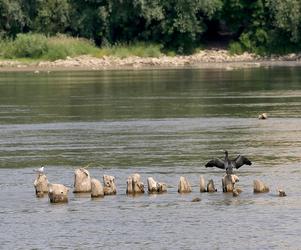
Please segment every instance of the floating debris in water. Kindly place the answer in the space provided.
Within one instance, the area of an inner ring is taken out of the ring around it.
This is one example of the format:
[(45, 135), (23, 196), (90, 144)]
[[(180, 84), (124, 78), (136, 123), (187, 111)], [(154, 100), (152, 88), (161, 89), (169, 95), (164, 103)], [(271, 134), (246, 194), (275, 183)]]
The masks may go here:
[(287, 196), (284, 190), (279, 189), (278, 191), (279, 197), (283, 197)]
[(268, 118), (268, 117), (267, 113), (263, 113), (259, 115), (258, 118), (259, 119), (263, 120)]

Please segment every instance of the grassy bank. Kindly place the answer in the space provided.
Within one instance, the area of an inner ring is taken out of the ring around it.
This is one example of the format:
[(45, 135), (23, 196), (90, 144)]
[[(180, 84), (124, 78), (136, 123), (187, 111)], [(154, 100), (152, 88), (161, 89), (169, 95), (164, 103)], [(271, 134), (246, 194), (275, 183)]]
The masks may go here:
[(139, 42), (141, 43), (127, 44), (119, 44), (111, 46), (108, 46), (100, 48), (99, 52), (97, 55), (98, 57), (105, 56), (115, 56), (120, 58), (124, 58), (132, 56), (145, 57), (158, 57), (164, 54), (161, 51), (162, 46), (161, 46), (157, 44), (151, 44), (143, 43)]
[(15, 40), (9, 39), (2, 39), (0, 42), (0, 56), (5, 59), (19, 59), (24, 58), (31, 59), (50, 60), (63, 59), (69, 56), (75, 56), (85, 54), (93, 54), (98, 52), (98, 49), (90, 41), (83, 39), (68, 37), (63, 35), (59, 35), (54, 37), (47, 37), (43, 35), (39, 34), (18, 34)]
[(40, 34), (20, 34), (14, 39), (0, 39), (0, 58), (4, 59), (31, 60), (48, 60), (53, 61), (59, 59), (64, 59), (67, 57), (73, 57), (81, 55), (91, 55), (96, 57), (109, 56), (114, 56), (122, 58), (131, 56), (148, 57), (158, 57), (162, 54), (160, 45), (141, 43), (129, 44), (120, 44), (112, 46), (108, 46), (101, 48), (96, 47), (92, 42), (86, 39), (70, 37), (65, 35), (59, 35), (50, 37)]

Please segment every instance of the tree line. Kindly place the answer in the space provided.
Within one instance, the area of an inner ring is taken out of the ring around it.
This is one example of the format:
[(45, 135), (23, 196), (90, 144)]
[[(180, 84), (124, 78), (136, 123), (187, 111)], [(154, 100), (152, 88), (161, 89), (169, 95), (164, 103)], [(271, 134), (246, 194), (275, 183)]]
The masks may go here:
[(230, 43), (230, 48), (236, 52), (248, 51), (260, 54), (273, 53), (286, 53), (300, 50), (301, 10), (301, 0), (25, 0), (0, 0), (0, 35), (1, 39), (14, 38), (20, 33), (42, 33), (51, 36), (59, 33), (77, 37), (82, 37), (93, 40), (99, 47), (119, 43), (149, 42), (162, 44), (164, 48), (173, 50), (180, 54), (193, 52), (200, 45), (210, 41), (227, 39)]

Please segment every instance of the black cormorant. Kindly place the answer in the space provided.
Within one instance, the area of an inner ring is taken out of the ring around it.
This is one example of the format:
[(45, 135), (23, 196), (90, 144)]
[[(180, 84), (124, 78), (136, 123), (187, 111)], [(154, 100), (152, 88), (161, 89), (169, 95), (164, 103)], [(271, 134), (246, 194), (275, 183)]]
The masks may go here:
[(222, 169), (226, 169), (226, 173), (229, 174), (233, 174), (233, 168), (235, 168), (237, 169), (244, 165), (251, 165), (252, 163), (250, 160), (243, 156), (239, 155), (233, 160), (230, 160), (228, 157), (228, 151), (224, 151), (225, 155), (224, 161), (218, 158), (211, 160), (210, 161), (206, 163), (205, 167), (216, 167)]

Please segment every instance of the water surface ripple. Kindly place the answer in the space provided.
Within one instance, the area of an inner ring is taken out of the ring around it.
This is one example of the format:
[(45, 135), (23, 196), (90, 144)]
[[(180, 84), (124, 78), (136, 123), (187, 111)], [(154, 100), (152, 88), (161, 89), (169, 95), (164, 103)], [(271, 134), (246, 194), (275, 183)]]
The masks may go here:
[[(191, 69), (114, 71), (98, 72), (0, 73), (0, 232), (1, 249), (195, 249), (300, 249), (301, 197), (300, 181), (301, 131), (301, 69), (287, 67), (232, 70), (205, 70)], [(64, 184), (72, 189), (74, 168), (88, 164), (92, 177), (101, 179), (103, 174), (115, 175), (118, 195), (92, 200), (88, 194), (81, 195), (70, 193), (68, 204), (54, 205), (50, 204), (47, 197), (38, 199), (34, 195), (33, 183), (35, 176), (33, 169), (46, 163), (46, 173), (50, 182)], [(242, 153), (251, 159), (254, 164), (237, 170), (243, 192), (238, 198), (221, 192), (221, 179), (223, 171), (216, 169), (205, 169), (204, 164), (213, 157), (222, 157), (221, 149), (227, 149), (232, 157)], [(144, 184), (149, 176), (169, 185), (168, 193), (161, 195), (144, 195), (133, 197), (125, 195), (126, 177), (135, 172), (141, 173)], [(206, 180), (213, 179), (218, 189), (218, 193), (199, 193), (199, 175), (204, 175)], [(193, 193), (183, 195), (177, 193), (178, 180), (182, 175), (187, 177), (193, 188)], [(267, 194), (252, 194), (253, 179), (261, 179), (270, 186), (271, 192)], [(284, 198), (276, 197), (276, 188), (284, 188), (288, 196)], [(257, 119), (257, 115), (265, 110), (271, 118), (263, 121)], [(201, 197), (201, 202), (190, 202), (195, 197)]]

